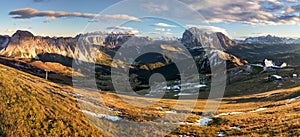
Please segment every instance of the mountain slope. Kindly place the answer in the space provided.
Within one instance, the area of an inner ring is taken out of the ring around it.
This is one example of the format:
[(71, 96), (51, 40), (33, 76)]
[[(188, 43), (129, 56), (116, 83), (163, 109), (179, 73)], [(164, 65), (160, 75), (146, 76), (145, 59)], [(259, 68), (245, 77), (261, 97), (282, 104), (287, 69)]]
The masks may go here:
[(228, 53), (233, 54), (240, 58), (244, 59), (250, 62), (263, 62), (265, 58), (266, 59), (270, 59), (277, 62), (285, 62), (293, 66), (299, 66), (300, 64), (299, 57), (300, 59), (300, 50), (299, 46), (300, 44), (238, 44), (240, 45), (231, 48), (227, 50)]
[(80, 111), (75, 99), (65, 92), (72, 92), (71, 88), (48, 82), (42, 79), (25, 73), (3, 65), (0, 65), (0, 89), (1, 93), (0, 100), (0, 136), (103, 136), (101, 132), (95, 127), (85, 118), (83, 113)]

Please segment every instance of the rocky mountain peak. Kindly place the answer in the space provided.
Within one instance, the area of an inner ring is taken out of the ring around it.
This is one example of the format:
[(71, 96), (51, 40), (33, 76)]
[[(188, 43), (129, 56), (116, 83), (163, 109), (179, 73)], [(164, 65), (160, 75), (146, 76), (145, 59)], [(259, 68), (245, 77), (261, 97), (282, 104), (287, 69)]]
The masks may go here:
[(11, 43), (16, 44), (20, 43), (21, 41), (25, 41), (30, 40), (34, 38), (34, 35), (30, 32), (28, 31), (18, 30), (12, 35), (11, 39)]
[(237, 45), (237, 43), (236, 42), (232, 40), (224, 34), (220, 32), (216, 32), (216, 34), (220, 42), (221, 46), (225, 49), (227, 49), (233, 46)]
[(204, 32), (199, 29), (195, 27), (191, 27), (193, 28), (190, 28), (183, 33), (181, 41), (187, 48), (202, 48), (202, 46), (200, 42), (201, 40), (201, 36), (199, 36), (204, 34)]
[(218, 48), (221, 48), (226, 49), (232, 46), (236, 45), (236, 43), (224, 34), (220, 32), (210, 33), (204, 31), (198, 28), (194, 27), (192, 27), (184, 32), (182, 38), (182, 42), (186, 47), (191, 48), (202, 48), (201, 42), (207, 43), (211, 39), (218, 39), (220, 43), (216, 43), (218, 42), (216, 40), (214, 44), (212, 45), (216, 46), (218, 45), (222, 46)]
[(19, 38), (31, 37), (31, 38), (35, 36), (31, 33), (32, 32), (21, 30), (17, 30), (12, 36), (12, 38), (18, 37)]

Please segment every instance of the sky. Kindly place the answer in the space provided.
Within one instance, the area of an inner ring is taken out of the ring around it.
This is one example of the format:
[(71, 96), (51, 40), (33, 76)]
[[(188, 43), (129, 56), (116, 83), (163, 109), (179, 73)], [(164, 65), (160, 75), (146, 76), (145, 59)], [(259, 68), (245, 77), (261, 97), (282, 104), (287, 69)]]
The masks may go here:
[(93, 31), (109, 32), (113, 31), (120, 32), (129, 32), (140, 36), (161, 37), (180, 37), (185, 30), (190, 27), (197, 27), (209, 32), (222, 32), (233, 39), (243, 39), (247, 37), (261, 36), (270, 34), (282, 37), (300, 38), (300, 1), (296, 0), (154, 0), (150, 1), (146, 0), (49, 0), (2, 0), (0, 12), (0, 35), (11, 35), (17, 30), (26, 30), (31, 31), (34, 35), (47, 36), (75, 36), (80, 33), (95, 32)]

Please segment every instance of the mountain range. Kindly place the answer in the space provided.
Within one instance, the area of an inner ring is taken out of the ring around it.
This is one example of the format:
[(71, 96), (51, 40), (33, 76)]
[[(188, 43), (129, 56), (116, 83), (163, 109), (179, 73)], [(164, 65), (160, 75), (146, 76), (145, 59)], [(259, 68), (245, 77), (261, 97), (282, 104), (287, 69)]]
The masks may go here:
[(244, 40), (236, 40), (237, 43), (246, 44), (300, 44), (300, 38), (295, 38), (297, 39), (291, 38), (280, 37), (269, 35), (265, 36), (253, 37), (249, 37)]
[[(79, 58), (84, 61), (89, 62), (95, 62), (99, 64), (109, 65), (109, 64), (118, 48), (132, 37), (136, 37), (132, 34), (126, 33), (103, 33), (99, 32), (84, 34), (77, 35), (76, 37), (48, 37), (34, 36), (31, 32), (19, 30), (11, 36), (0, 36), (0, 44), (1, 46), (0, 55), (7, 57), (20, 58), (29, 58), (40, 59), (45, 53), (50, 54), (54, 54), (59, 55), (70, 58)], [(201, 48), (202, 47), (200, 39), (204, 39), (209, 37), (208, 33), (203, 33), (199, 30), (195, 28), (191, 28), (184, 33), (181, 42), (192, 51), (197, 48)], [(214, 44), (217, 45), (221, 45), (221, 47), (217, 47), (217, 49), (226, 49), (231, 46), (235, 45), (237, 44), (222, 33), (215, 33), (221, 44)], [(147, 41), (153, 42), (152, 38), (145, 37), (143, 38)], [(198, 33), (202, 35), (201, 38), (195, 38)], [(168, 50), (167, 48), (162, 50)]]
[[(179, 63), (184, 63), (189, 56), (182, 49), (171, 46), (174, 44), (181, 44), (185, 46), (195, 60), (199, 73), (209, 73), (210, 71), (211, 65), (217, 65), (220, 60), (216, 60), (211, 57), (218, 57), (226, 62), (228, 68), (230, 68), (247, 64), (248, 62), (230, 54), (225, 50), (237, 45), (237, 44), (222, 33), (213, 33), (211, 34), (203, 32), (199, 29), (195, 28), (190, 28), (184, 32), (182, 38), (177, 40), (154, 40), (148, 37), (136, 37), (135, 35), (127, 33), (107, 33), (97, 32), (78, 35), (74, 37), (48, 37), (34, 36), (31, 32), (18, 30), (11, 37), (7, 36), (0, 36), (0, 44), (2, 48), (0, 51), (0, 56), (5, 57), (5, 61), (1, 61), (10, 66), (28, 70), (29, 67), (34, 73), (36, 69), (43, 71), (47, 70), (52, 72), (65, 74), (69, 77), (73, 76), (68, 70), (73, 70), (72, 64), (74, 59), (77, 59), (86, 63), (95, 63), (97, 67), (96, 74), (99, 78), (103, 78), (103, 75), (110, 75), (110, 67), (119, 68), (130, 67), (132, 75), (138, 75), (138, 79), (143, 84), (147, 84), (150, 76), (155, 73), (160, 73), (164, 75), (167, 80), (171, 80), (178, 79), (178, 73), (176, 64), (172, 62), (171, 58), (179, 61)], [(144, 46), (157, 47), (161, 52), (163, 54), (152, 53), (148, 53), (137, 58), (134, 64), (128, 64), (123, 60), (112, 60), (117, 53), (119, 48), (124, 47), (132, 54), (138, 53)], [(113, 90), (105, 84), (102, 88), (106, 90)], [(172, 57), (165, 56), (165, 53)], [(14, 60), (13, 62), (6, 60)], [(188, 68), (193, 66), (185, 66)]]

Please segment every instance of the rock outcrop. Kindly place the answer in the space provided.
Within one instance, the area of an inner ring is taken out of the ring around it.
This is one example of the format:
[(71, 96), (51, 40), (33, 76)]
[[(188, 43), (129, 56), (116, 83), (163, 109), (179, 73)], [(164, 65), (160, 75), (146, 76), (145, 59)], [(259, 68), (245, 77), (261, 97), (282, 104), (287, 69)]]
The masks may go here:
[(114, 48), (120, 46), (125, 42), (133, 35), (131, 34), (120, 34), (122, 33), (114, 34), (105, 34), (101, 33), (77, 35), (76, 37), (48, 37), (34, 36), (31, 32), (18, 30), (17, 32), (13, 34), (11, 38), (8, 36), (0, 36), (0, 55), (8, 57), (21, 58), (31, 58), (40, 59), (41, 56), (44, 59), (48, 60), (44, 54), (51, 55), (51, 59), (55, 59), (52, 57), (56, 55), (60, 58), (62, 57), (71, 58), (76, 58), (86, 62), (97, 62), (101, 63), (105, 62), (107, 66), (111, 60), (111, 56), (106, 53), (106, 50), (100, 50), (104, 48)]
[(228, 68), (242, 65), (247, 64), (247, 61), (244, 61), (238, 58), (233, 55), (226, 53), (225, 50), (231, 46), (235, 46), (237, 44), (223, 34), (221, 33), (207, 33), (197, 28), (191, 28), (187, 30), (186, 30), (183, 35), (181, 40), (183, 44), (187, 47), (192, 54), (198, 64), (198, 68), (201, 70), (208, 71), (210, 70), (210, 64), (214, 64), (219, 62), (210, 63), (210, 61), (213, 57), (217, 57), (227, 62), (227, 66)]

